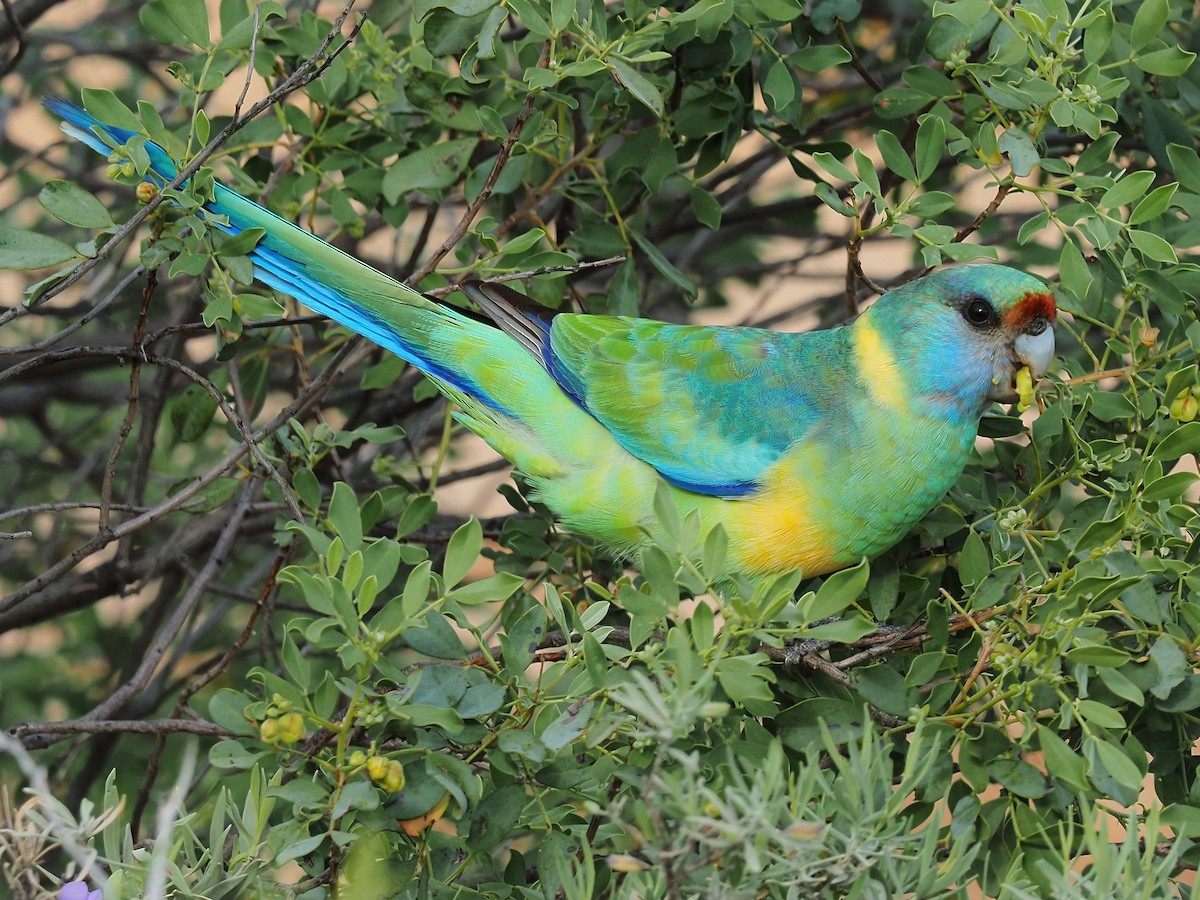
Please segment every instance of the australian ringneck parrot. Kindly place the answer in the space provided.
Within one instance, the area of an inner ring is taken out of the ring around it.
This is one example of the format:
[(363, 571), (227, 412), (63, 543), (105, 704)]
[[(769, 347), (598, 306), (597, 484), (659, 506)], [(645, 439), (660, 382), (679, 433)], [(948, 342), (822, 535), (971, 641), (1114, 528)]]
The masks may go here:
[[(559, 313), (534, 307), (508, 287), (478, 283), (463, 288), (492, 321), (478, 321), (420, 294), (220, 184), (205, 207), (211, 224), (231, 234), (258, 227), (266, 231), (250, 255), (257, 278), (393, 352), (426, 373), (457, 406), (456, 417), (522, 471), (540, 499), (573, 531), (593, 537), (617, 553), (630, 556), (656, 533), (655, 492), (661, 479), (681, 516), (696, 510), (705, 530), (720, 524), (728, 535), (727, 570), (752, 576), (801, 569), (809, 576), (829, 572), (892, 547), (940, 500), (961, 474), (971, 452), (981, 413), (991, 400), (1014, 400), (1014, 373), (1027, 365), (1035, 378), (1045, 373), (1053, 357), (1055, 300), (1040, 279), (1000, 265), (970, 265), (939, 271), (886, 293), (851, 325), (798, 335), (751, 328), (687, 326), (635, 318)], [(76, 106), (48, 100), (67, 132), (105, 155), (135, 134), (103, 123)], [(147, 143), (152, 169), (146, 180), (163, 185), (177, 174), (177, 165), (163, 149)]]

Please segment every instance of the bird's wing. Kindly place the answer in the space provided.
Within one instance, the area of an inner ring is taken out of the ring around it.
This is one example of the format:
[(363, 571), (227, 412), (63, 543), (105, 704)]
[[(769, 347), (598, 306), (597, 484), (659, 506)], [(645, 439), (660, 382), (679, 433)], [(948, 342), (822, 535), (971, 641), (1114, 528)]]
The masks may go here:
[(837, 371), (840, 367), (839, 333), (784, 334), (757, 329), (673, 325), (656, 321), (618, 317), (563, 314), (551, 320), (544, 356), (547, 367), (560, 386), (607, 428), (628, 451), (648, 463), (675, 485), (701, 493), (733, 498), (754, 493), (765, 470), (830, 415), (837, 404)]

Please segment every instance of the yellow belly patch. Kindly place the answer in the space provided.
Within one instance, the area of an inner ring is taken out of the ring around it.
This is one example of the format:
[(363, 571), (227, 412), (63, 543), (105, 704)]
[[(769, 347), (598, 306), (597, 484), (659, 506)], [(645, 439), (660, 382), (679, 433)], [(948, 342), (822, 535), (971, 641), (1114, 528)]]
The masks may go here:
[[(828, 515), (822, 515), (824, 505), (809, 486), (821, 485), (824, 474), (824, 461), (815, 461), (807, 468), (797, 459), (780, 464), (768, 477), (762, 492), (753, 498), (726, 503), (725, 528), (729, 534), (731, 556), (737, 559), (737, 567), (753, 573), (790, 571), (801, 568), (806, 576), (818, 575), (844, 567), (847, 563), (840, 558), (837, 536), (830, 532)], [(801, 469), (805, 469), (803, 478), (799, 477)]]

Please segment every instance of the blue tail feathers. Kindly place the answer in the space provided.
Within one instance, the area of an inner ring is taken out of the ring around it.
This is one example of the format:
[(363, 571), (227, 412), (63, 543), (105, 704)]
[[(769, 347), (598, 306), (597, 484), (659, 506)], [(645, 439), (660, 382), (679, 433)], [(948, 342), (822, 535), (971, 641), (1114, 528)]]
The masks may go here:
[[(379, 344), (440, 381), (500, 412), (507, 412), (464, 374), (452, 370), (415, 346), (421, 332), (435, 326), (450, 327), (469, 321), (452, 310), (445, 308), (232, 190), (217, 183), (213, 197), (204, 206), (210, 224), (229, 234), (238, 234), (250, 228), (264, 228), (265, 234), (249, 254), (257, 279), (268, 286), (302, 301), (305, 305)], [(103, 123), (85, 110), (63, 99), (46, 99), (44, 105), (63, 120), (63, 131), (106, 157), (112, 150), (98, 132), (105, 134), (117, 145), (125, 144), (139, 133)], [(161, 185), (175, 178), (179, 167), (166, 151), (149, 140), (146, 144), (155, 181)], [(412, 323), (409, 335), (400, 331), (400, 324)], [(387, 308), (388, 318), (367, 307)]]

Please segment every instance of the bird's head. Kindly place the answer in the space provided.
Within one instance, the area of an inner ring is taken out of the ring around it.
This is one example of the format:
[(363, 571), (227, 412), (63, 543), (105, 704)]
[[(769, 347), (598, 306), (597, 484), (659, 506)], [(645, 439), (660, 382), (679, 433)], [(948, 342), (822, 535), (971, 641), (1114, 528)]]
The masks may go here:
[(980, 264), (949, 268), (920, 278), (886, 294), (869, 309), (866, 316), (896, 354), (898, 368), (913, 393), (940, 397), (965, 410), (979, 411), (990, 399), (1008, 403), (1017, 399), (1015, 373), (1027, 365), (1035, 381), (1047, 372), (1054, 355), (1055, 344), (1052, 326), (1057, 313), (1053, 295), (1042, 280), (1007, 266)]

